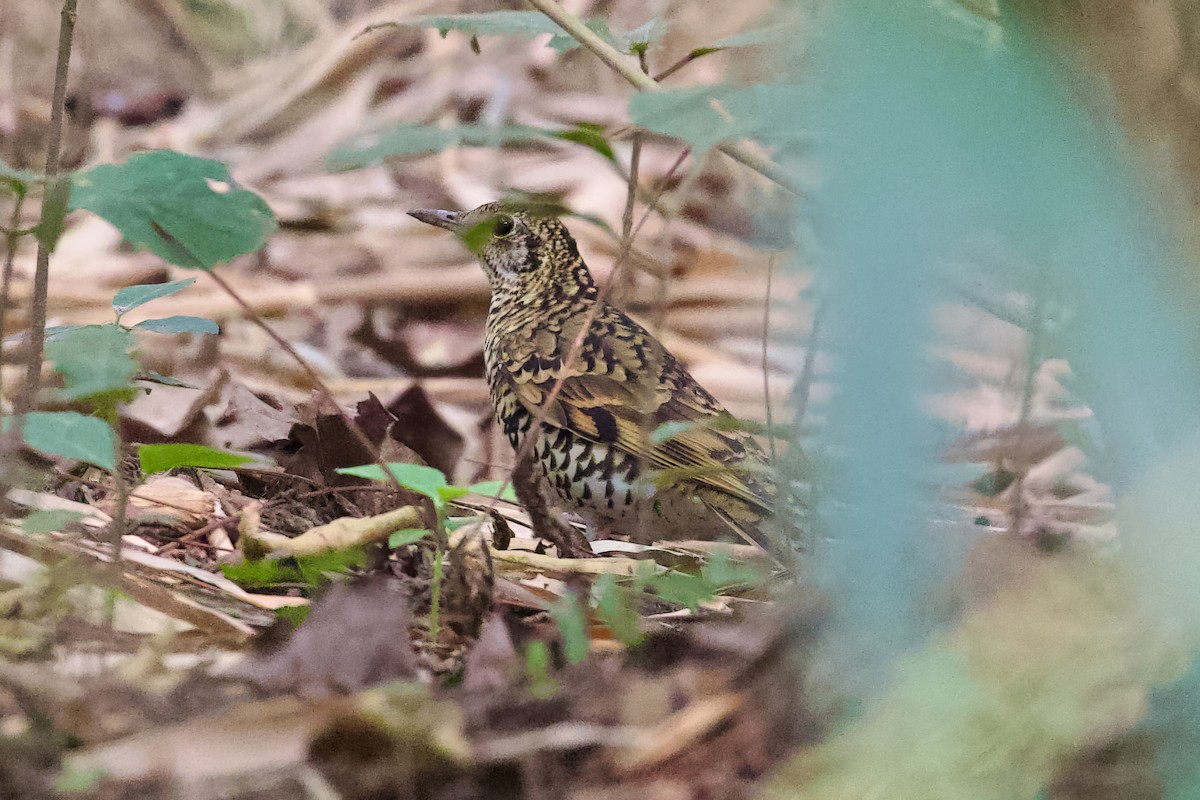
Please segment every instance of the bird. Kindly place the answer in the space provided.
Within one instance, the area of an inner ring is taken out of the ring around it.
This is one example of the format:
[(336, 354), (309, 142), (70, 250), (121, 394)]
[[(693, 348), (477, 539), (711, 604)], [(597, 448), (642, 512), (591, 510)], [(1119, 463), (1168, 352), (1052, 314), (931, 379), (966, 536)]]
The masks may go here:
[[(750, 434), (733, 423), (727, 411), (648, 330), (604, 298), (562, 219), (529, 206), (494, 201), (469, 211), (418, 209), (407, 212), (417, 220), (454, 233), (481, 262), (491, 288), (484, 341), (485, 371), (497, 423), (518, 455), (526, 452), (550, 497), (586, 521), (589, 537), (621, 535), (640, 543), (675, 539), (729, 539), (773, 550), (763, 527), (774, 511), (775, 489), (767, 474), (765, 454)], [(588, 547), (550, 533), (551, 540), (571, 556)], [(537, 524), (537, 517), (514, 477), (518, 495)]]

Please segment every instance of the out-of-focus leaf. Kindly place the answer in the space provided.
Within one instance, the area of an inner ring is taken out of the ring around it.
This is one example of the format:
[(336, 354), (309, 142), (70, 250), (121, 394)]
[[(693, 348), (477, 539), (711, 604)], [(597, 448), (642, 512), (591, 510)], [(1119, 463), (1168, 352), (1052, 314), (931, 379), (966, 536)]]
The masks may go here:
[(194, 389), (200, 388), (179, 380), (170, 376), (166, 376), (152, 370), (147, 370), (138, 373), (135, 377), (135, 380), (149, 382), (165, 386)]
[(202, 445), (182, 443), (140, 445), (138, 449), (138, 454), (142, 472), (147, 475), (182, 467), (222, 469), (239, 467), (253, 460), (251, 457), (215, 449)]
[(146, 247), (160, 257), (184, 267), (208, 268), (261, 248), (276, 227), (275, 217), (261, 197), (235, 184), (224, 164), (171, 151), (157, 151), (134, 155), (121, 165), (102, 165), (75, 176), (70, 208), (89, 210), (107, 219), (133, 244)]
[(614, 574), (602, 574), (592, 586), (592, 594), (596, 601), (596, 614), (613, 632), (618, 641), (628, 646), (634, 645), (644, 637), (639, 625), (639, 615), (630, 601), (630, 591), (619, 585)]
[(536, 139), (551, 135), (547, 131), (525, 126), (509, 126), (495, 127), (479, 125), (466, 125), (444, 128), (429, 125), (403, 124), (381, 132), (358, 135), (334, 148), (327, 158), (328, 168), (338, 170), (353, 169), (379, 162), (390, 156), (427, 154), (455, 147), (499, 147), (511, 143)]
[(121, 289), (114, 297), (112, 304), (114, 310), (118, 317), (131, 310), (151, 301), (173, 295), (187, 288), (196, 282), (195, 277), (183, 280), (165, 283), (136, 285)]
[(405, 20), (399, 24), (415, 27), (435, 28), (444, 38), (450, 30), (460, 31), (472, 37), (483, 36), (503, 36), (514, 35), (531, 37), (543, 34), (560, 32), (561, 28), (549, 18), (537, 11), (502, 10), (486, 12), (436, 16), (426, 16)]
[(616, 159), (613, 149), (604, 135), (602, 126), (589, 123), (578, 123), (572, 128), (555, 132), (550, 134), (555, 138), (573, 142), (589, 147), (599, 153), (611, 162), (616, 163)]
[[(388, 463), (389, 470), (400, 484), (429, 498), (440, 513), (448, 498), (444, 495), (449, 488), (444, 474), (439, 470), (427, 466), (404, 463)], [(371, 464), (354, 467), (336, 469), (339, 474), (382, 481), (388, 480), (379, 465)], [(458, 495), (464, 494), (466, 490), (459, 490)]]
[(49, 251), (53, 251), (65, 228), (65, 218), (71, 193), (71, 184), (69, 180), (59, 177), (47, 184), (43, 198), (40, 220), (34, 230), (34, 234), (40, 243)]
[(584, 611), (574, 594), (568, 593), (557, 600), (548, 610), (551, 617), (557, 625), (563, 641), (564, 653), (569, 663), (580, 663), (587, 658), (590, 645), (587, 629), (587, 619)]
[(146, 320), (133, 326), (137, 330), (142, 330), (165, 334), (193, 333), (204, 334), (219, 334), (219, 328), (216, 323), (211, 320), (200, 317), (181, 315), (176, 315), (170, 317)]
[(24, 193), (30, 185), (43, 180), (41, 175), (27, 170), (16, 169), (0, 158), (0, 181), (7, 183), (17, 192)]
[(32, 511), (21, 520), (21, 527), (24, 532), (31, 535), (43, 535), (62, 530), (68, 525), (83, 518), (85, 514), (67, 509), (38, 509)]
[(57, 394), (64, 399), (80, 399), (103, 392), (128, 387), (138, 368), (137, 362), (129, 355), (133, 345), (133, 336), (130, 331), (113, 324), (87, 326), (55, 338), (46, 345), (47, 357), (64, 379), (65, 388)]
[(470, 486), (466, 487), (468, 492), (491, 497), (498, 497), (514, 502), (518, 502), (516, 494), (510, 482), (500, 481), (488, 481), (474, 484)]
[(712, 599), (715, 593), (713, 587), (700, 576), (672, 571), (649, 577), (647, 585), (666, 601), (685, 606), (693, 610), (697, 609), (701, 603)]
[(311, 585), (315, 586), (326, 582), (330, 576), (344, 573), (351, 569), (363, 566), (366, 560), (365, 552), (360, 547), (352, 547), (341, 550), (333, 550), (297, 558), (298, 567), (303, 580)]
[[(23, 433), (25, 441), (29, 446), (46, 453), (80, 460), (110, 470), (115, 468), (116, 450), (116, 439), (112, 428), (101, 419), (71, 411), (57, 412), (35, 412), (25, 415)], [(5, 418), (5, 430), (11, 425), (11, 418)]]
[(796, 86), (769, 84), (737, 88), (721, 85), (687, 89), (635, 93), (630, 99), (629, 110), (632, 121), (640, 126), (678, 138), (690, 144), (698, 154), (721, 142), (745, 138), (759, 138), (777, 145), (789, 145), (806, 138), (806, 130), (797, 125), (796, 107), (800, 91)]
[(393, 549), (410, 544), (412, 544), (430, 535), (431, 532), (427, 529), (417, 528), (406, 528), (395, 532), (390, 535), (388, 539), (388, 547)]
[[(638, 54), (663, 36), (667, 26), (659, 19), (652, 19), (640, 26), (626, 33), (618, 33), (611, 30), (605, 17), (586, 20), (585, 25), (607, 43), (619, 51), (628, 54)], [(572, 50), (580, 46), (578, 41), (555, 25), (555, 34), (548, 43), (550, 47), (561, 53)]]

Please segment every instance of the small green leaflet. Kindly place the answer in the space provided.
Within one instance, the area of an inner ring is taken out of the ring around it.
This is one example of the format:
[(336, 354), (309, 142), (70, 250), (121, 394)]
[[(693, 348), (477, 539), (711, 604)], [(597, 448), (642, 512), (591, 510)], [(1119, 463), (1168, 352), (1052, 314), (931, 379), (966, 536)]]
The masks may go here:
[(139, 445), (138, 454), (142, 472), (147, 475), (182, 467), (222, 469), (235, 468), (253, 461), (251, 457), (211, 448), (203, 445), (179, 443)]
[(124, 288), (117, 292), (112, 302), (113, 308), (118, 317), (131, 310), (151, 301), (173, 295), (191, 286), (196, 282), (195, 277), (183, 280), (165, 283), (136, 285)]
[(219, 328), (214, 321), (199, 317), (180, 315), (163, 318), (146, 320), (133, 326), (134, 330), (142, 330), (164, 334), (194, 333), (201, 334), (219, 334)]
[(171, 151), (157, 151), (132, 155), (124, 164), (104, 164), (75, 176), (69, 208), (90, 210), (116, 226), (128, 241), (180, 266), (206, 269), (262, 247), (277, 225), (274, 215), (261, 197), (235, 184), (224, 164)]

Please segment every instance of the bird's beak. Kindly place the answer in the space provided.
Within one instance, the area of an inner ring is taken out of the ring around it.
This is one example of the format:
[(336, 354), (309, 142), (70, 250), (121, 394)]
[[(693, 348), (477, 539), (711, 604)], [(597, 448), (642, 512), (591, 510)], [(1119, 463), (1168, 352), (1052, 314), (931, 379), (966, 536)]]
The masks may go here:
[(424, 209), (417, 209), (407, 212), (410, 216), (422, 222), (457, 233), (460, 233), (462, 212), (442, 210)]

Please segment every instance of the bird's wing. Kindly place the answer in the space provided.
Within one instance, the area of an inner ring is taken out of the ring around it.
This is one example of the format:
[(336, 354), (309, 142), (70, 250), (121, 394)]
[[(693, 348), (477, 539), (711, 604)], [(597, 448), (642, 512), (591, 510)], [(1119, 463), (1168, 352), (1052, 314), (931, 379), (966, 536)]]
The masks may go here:
[[(621, 380), (608, 375), (572, 370), (564, 379), (555, 400), (545, 412), (545, 422), (590, 441), (616, 447), (643, 460), (650, 469), (663, 471), (668, 477), (706, 487), (742, 500), (768, 514), (771, 510), (769, 490), (736, 468), (749, 454), (757, 457), (759, 448), (743, 433), (717, 430), (706, 424), (725, 411), (670, 356), (666, 356), (661, 380), (650, 383), (650, 390), (642, 389), (636, 378)], [(524, 408), (536, 417), (562, 372), (554, 370), (540, 373), (535, 380), (525, 373), (523, 381), (509, 375), (510, 387)], [(697, 423), (682, 429), (666, 440), (657, 443), (652, 435), (661, 424), (671, 422)]]

